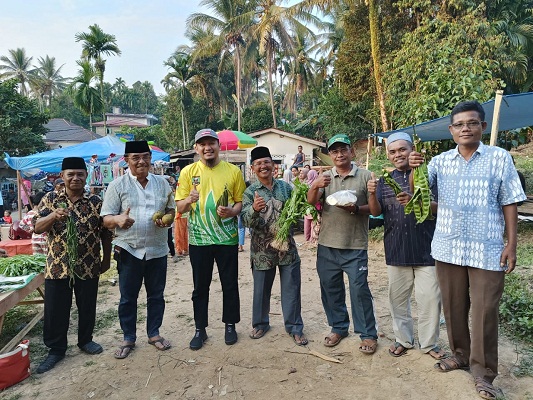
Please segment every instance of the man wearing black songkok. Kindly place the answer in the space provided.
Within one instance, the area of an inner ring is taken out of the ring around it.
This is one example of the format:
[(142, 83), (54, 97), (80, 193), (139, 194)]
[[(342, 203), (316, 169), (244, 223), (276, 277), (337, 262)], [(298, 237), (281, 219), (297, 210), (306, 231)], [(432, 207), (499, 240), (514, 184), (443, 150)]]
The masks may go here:
[[(78, 347), (84, 352), (92, 355), (102, 353), (102, 347), (91, 339), (95, 324), (97, 295), (99, 275), (110, 267), (111, 244), (111, 232), (104, 228), (100, 214), (102, 203), (101, 197), (88, 194), (84, 190), (87, 177), (87, 171), (84, 159), (75, 156), (63, 159), (61, 176), (65, 184), (65, 189), (59, 192), (49, 192), (43, 198), (33, 219), (36, 234), (47, 232), (48, 250), (45, 274), (45, 299), (43, 336), (45, 345), (50, 348), (48, 356), (37, 368), (36, 373), (43, 373), (48, 371), (64, 358), (67, 348), (67, 334), (69, 326), (73, 290), (75, 295), (78, 312)], [(104, 251), (101, 260), (101, 247)]]

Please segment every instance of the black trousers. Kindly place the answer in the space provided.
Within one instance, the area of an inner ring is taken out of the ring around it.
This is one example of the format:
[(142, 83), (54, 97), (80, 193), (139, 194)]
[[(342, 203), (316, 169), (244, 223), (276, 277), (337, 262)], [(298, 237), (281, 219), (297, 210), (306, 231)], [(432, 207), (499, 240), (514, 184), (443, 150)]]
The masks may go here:
[(76, 278), (72, 289), (69, 285), (69, 279), (45, 279), (45, 285), (44, 320), (43, 335), (44, 343), (50, 349), (49, 353), (55, 355), (65, 355), (67, 348), (67, 336), (70, 320), (70, 314), (72, 303), (72, 294), (74, 291), (78, 313), (78, 346), (81, 347), (93, 340), (92, 336), (95, 324), (97, 295), (99, 278), (88, 279), (83, 280)]
[(172, 227), (168, 229), (168, 239), (167, 244), (168, 242), (169, 251), (171, 256), (175, 256), (176, 252), (174, 243), (173, 238), (173, 227)]
[(189, 245), (189, 252), (190, 260), (192, 267), (194, 288), (192, 296), (195, 323), (196, 329), (202, 329), (208, 327), (208, 314), (209, 292), (212, 279), (214, 263), (216, 260), (223, 294), (223, 309), (222, 322), (231, 324), (240, 322), (240, 304), (238, 284), (238, 245), (217, 245), (199, 246)]

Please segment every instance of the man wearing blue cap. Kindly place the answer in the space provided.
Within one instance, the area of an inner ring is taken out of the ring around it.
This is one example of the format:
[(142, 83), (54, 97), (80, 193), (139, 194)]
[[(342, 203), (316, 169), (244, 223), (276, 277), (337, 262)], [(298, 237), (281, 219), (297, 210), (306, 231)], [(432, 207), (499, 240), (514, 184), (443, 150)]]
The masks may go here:
[[(389, 302), (396, 342), (389, 348), (389, 354), (394, 357), (402, 356), (410, 349), (414, 348), (414, 326), (411, 314), (411, 295), (414, 287), (418, 310), (418, 333), (420, 350), (436, 359), (443, 358), (445, 354), (438, 346), (441, 300), (435, 268), (435, 263), (431, 255), (431, 242), (435, 228), (435, 220), (427, 220), (420, 224), (417, 223), (413, 213), (406, 215), (403, 209), (411, 197), (409, 179), (411, 172), (409, 165), (409, 155), (413, 150), (412, 138), (406, 133), (398, 132), (387, 138), (387, 157), (395, 168), (390, 175), (404, 191), (395, 196), (393, 190), (382, 180), (371, 179), (368, 183), (369, 202), (375, 205), (384, 214), (384, 246), (389, 279)], [(436, 203), (432, 201), (432, 207), (436, 212)]]
[(368, 213), (375, 215), (381, 214), (375, 205), (368, 203), (367, 183), (373, 177), (369, 171), (358, 168), (351, 160), (354, 156), (349, 137), (341, 133), (332, 137), (328, 142), (328, 150), (335, 167), (330, 172), (320, 173), (309, 188), (307, 202), (313, 205), (332, 194), (342, 190), (355, 190), (357, 198), (356, 204), (345, 206), (328, 205), (325, 201), (322, 216), (322, 222), (318, 240), (317, 259), (317, 270), (320, 280), (322, 301), (332, 332), (324, 339), (324, 345), (328, 347), (336, 346), (348, 333), (350, 323), (345, 300), (344, 273), (348, 274), (352, 315), (355, 332), (359, 333), (362, 341), (359, 346), (360, 351), (367, 354), (373, 354), (377, 347), (377, 329), (372, 296), (368, 284)]

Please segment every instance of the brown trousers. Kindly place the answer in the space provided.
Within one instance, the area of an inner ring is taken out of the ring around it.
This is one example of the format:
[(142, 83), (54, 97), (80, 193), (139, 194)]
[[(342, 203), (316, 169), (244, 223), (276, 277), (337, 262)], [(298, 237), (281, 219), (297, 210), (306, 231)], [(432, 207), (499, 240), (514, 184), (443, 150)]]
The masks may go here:
[(174, 225), (175, 227), (174, 235), (175, 247), (177, 255), (183, 255), (188, 254), (189, 249), (188, 248), (189, 245), (188, 240), (188, 225), (187, 227), (188, 219), (184, 218), (176, 216)]
[[(492, 383), (498, 373), (498, 328), (499, 302), (503, 292), (505, 272), (491, 271), (436, 261), (437, 274), (442, 296), (442, 304), (446, 322), (448, 338), (451, 350), (456, 357), (463, 362), (469, 362), (473, 377), (481, 377)], [(469, 329), (469, 313), (471, 309), (471, 333)]]

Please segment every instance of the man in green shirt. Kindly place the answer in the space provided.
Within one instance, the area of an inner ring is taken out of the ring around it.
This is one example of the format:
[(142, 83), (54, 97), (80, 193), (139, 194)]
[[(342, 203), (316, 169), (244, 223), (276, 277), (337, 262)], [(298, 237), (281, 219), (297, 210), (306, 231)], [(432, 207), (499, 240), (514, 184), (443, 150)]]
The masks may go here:
[(255, 147), (251, 153), (251, 165), (258, 181), (249, 186), (244, 192), (242, 212), (241, 216), (244, 226), (251, 228), (251, 260), (254, 285), (252, 327), (250, 338), (257, 339), (263, 337), (270, 327), (269, 320), (271, 290), (276, 273), (276, 266), (279, 266), (281, 289), (281, 302), (285, 328), (297, 345), (306, 345), (308, 341), (303, 333), (303, 323), (301, 315), (301, 274), (300, 267), (301, 263), (293, 236), (289, 236), (288, 250), (280, 251), (272, 246), (276, 232), (275, 227), (284, 204), (291, 196), (292, 189), (289, 184), (281, 180), (274, 179), (273, 172), (274, 164), (268, 148), (264, 147)]

